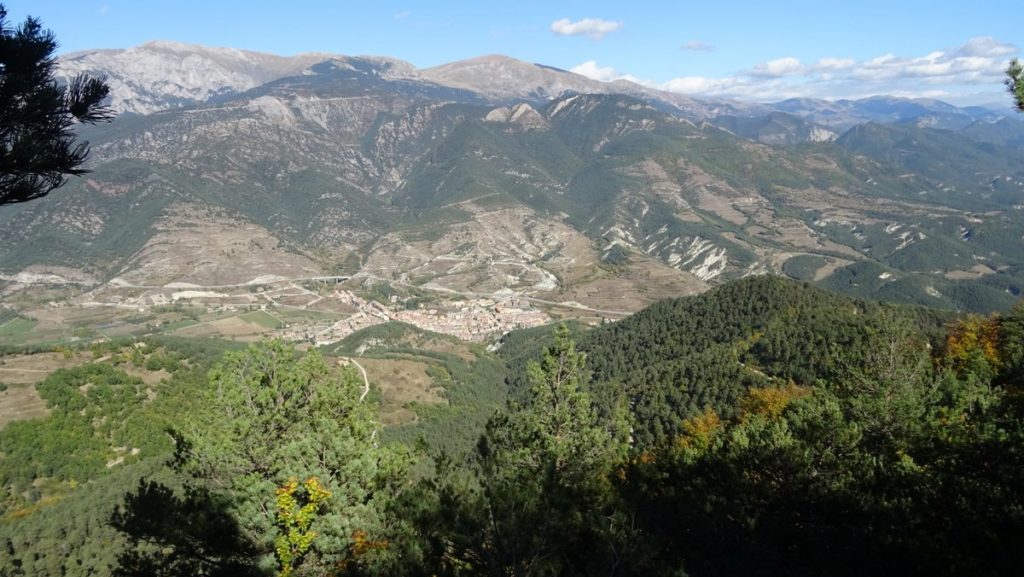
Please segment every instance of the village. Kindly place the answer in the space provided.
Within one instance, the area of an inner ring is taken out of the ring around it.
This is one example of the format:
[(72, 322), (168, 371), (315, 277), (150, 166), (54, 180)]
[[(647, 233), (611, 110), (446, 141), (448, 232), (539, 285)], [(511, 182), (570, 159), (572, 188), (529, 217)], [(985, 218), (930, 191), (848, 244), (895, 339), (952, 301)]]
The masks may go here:
[(496, 298), (474, 298), (466, 300), (436, 302), (410, 309), (398, 308), (403, 305), (398, 297), (392, 295), (390, 308), (376, 301), (364, 299), (346, 290), (339, 289), (331, 292), (331, 297), (358, 310), (348, 318), (334, 322), (325, 328), (324, 324), (289, 327), (282, 330), (282, 337), (291, 340), (307, 340), (319, 346), (339, 341), (351, 334), (366, 327), (390, 321), (404, 322), (422, 329), (453, 336), (462, 340), (480, 342), (493, 335), (503, 334), (515, 329), (540, 326), (551, 321), (546, 313), (534, 309), (527, 303), (514, 297)]
[(397, 294), (377, 295), (372, 298), (362, 291), (345, 288), (340, 278), (278, 280), (252, 285), (205, 287), (176, 283), (159, 287), (133, 287), (115, 282), (104, 289), (87, 293), (74, 304), (79, 307), (112, 307), (144, 313), (175, 307), (204, 310), (221, 318), (236, 315), (243, 318), (255, 311), (263, 311), (273, 324), (260, 330), (263, 335), (293, 341), (302, 341), (319, 346), (337, 342), (364, 328), (392, 321), (407, 323), (422, 329), (453, 336), (466, 341), (480, 342), (515, 329), (541, 326), (552, 319), (519, 295), (508, 290), (489, 296), (467, 295), (461, 298), (457, 294), (435, 299), (414, 298)]

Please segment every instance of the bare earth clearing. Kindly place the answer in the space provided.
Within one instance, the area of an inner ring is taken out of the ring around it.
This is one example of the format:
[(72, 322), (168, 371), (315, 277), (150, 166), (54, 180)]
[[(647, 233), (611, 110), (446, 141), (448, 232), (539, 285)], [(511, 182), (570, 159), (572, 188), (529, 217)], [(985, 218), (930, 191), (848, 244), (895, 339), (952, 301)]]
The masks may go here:
[(211, 207), (181, 203), (170, 207), (156, 225), (157, 232), (117, 277), (129, 285), (163, 286), (172, 283), (212, 286), (247, 282), (257, 277), (273, 275), (279, 278), (314, 276), (321, 272), (319, 267), (307, 257), (285, 249), (277, 238), (264, 228), (232, 216), (222, 210), (219, 214)]
[(11, 422), (43, 417), (49, 413), (45, 402), (39, 395), (33, 385), (26, 386), (10, 387), (4, 391), (0, 392), (0, 429)]
[(424, 362), (400, 359), (378, 359), (361, 357), (355, 360), (365, 368), (371, 383), (381, 388), (381, 419), (385, 426), (410, 422), (416, 419), (415, 413), (409, 408), (410, 404), (441, 404), (446, 402), (439, 387), (434, 386), (433, 380), (427, 372), (428, 365)]

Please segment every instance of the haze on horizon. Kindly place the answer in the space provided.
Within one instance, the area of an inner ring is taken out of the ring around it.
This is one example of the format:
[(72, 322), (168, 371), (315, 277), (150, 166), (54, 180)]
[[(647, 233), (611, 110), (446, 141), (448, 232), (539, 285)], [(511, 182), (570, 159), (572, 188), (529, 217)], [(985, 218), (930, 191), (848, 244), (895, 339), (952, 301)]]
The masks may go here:
[(62, 53), (99, 48), (127, 48), (156, 40), (245, 49), (283, 55), (317, 52), (352, 55), (371, 54), (399, 58), (423, 68), (488, 54), (499, 54), (569, 70), (603, 81), (626, 79), (684, 95), (766, 102), (796, 97), (853, 99), (879, 95), (941, 99), (957, 105), (1006, 104), (1001, 79), (1007, 62), (1020, 53), (1012, 17), (1017, 5), (1002, 0), (941, 8), (926, 2), (885, 3), (875, 0), (848, 6), (801, 1), (762, 6), (723, 1), (708, 6), (658, 2), (640, 7), (607, 2), (567, 3), (553, 7), (533, 0), (519, 2), (510, 10), (457, 1), (434, 4), (417, 0), (341, 6), (314, 0), (296, 0), (286, 7), (261, 1), (238, 5), (195, 1), (167, 2), (38, 0), (9, 2), (10, 19), (21, 22), (28, 13), (39, 18), (60, 38)]

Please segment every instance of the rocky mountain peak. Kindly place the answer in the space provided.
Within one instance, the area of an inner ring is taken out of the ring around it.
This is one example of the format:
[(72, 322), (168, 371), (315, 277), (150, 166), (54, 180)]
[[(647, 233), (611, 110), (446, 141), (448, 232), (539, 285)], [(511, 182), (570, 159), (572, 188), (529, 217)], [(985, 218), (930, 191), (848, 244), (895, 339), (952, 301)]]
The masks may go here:
[(526, 62), (505, 56), (488, 55), (426, 69), (422, 71), (424, 77), (438, 83), (476, 91), (495, 99), (549, 99), (570, 92), (606, 92), (603, 83), (564, 70)]
[(389, 80), (402, 79), (418, 79), (420, 76), (415, 66), (405, 61), (389, 57), (375, 56), (352, 56), (328, 55), (322, 60), (303, 72), (303, 74), (317, 73), (317, 68), (323, 69), (342, 70), (366, 74)]
[(59, 61), (60, 76), (67, 79), (81, 73), (105, 77), (111, 89), (111, 106), (116, 111), (142, 114), (204, 102), (215, 96), (240, 92), (282, 77), (296, 75), (315, 63), (331, 57), (325, 54), (311, 53), (287, 57), (230, 48), (215, 48), (168, 41), (154, 41), (133, 48), (100, 50), (71, 53), (62, 56)]

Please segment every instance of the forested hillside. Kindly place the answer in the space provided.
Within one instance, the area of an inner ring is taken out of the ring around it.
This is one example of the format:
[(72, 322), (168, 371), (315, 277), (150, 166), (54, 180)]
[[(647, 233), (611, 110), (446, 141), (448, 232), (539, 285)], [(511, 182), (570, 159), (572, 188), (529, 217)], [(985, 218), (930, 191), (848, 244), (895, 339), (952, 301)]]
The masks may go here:
[[(207, 287), (244, 286), (271, 277), (295, 279), (333, 275), (468, 293), (489, 293), (504, 289), (554, 302), (573, 301), (598, 309), (633, 312), (663, 296), (685, 294), (753, 274), (778, 273), (857, 296), (974, 312), (1005, 310), (1021, 295), (1024, 170), (1020, 123), (993, 111), (895, 99), (835, 103), (793, 101), (739, 111), (731, 103), (700, 103), (662, 93), (602, 85), (570, 73), (500, 57), (423, 72), (392, 58), (326, 56), (320, 63), (250, 56), (270, 69), (240, 77), (215, 98), (205, 87), (186, 108), (188, 90), (162, 93), (166, 88), (205, 80), (178, 68), (173, 55), (200, 61), (218, 53), (216, 69), (243, 56), (239, 53), (158, 43), (121, 54), (82, 55), (69, 63), (117, 79), (118, 105), (141, 107), (109, 124), (80, 130), (93, 145), (89, 176), (34, 204), (0, 209), (0, 275), (15, 286), (78, 285), (146, 307), (163, 305), (167, 290), (182, 283)], [(454, 82), (462, 70), (487, 85), (501, 77), (518, 90), (498, 96), (486, 86)], [(609, 286), (636, 303), (607, 303)], [(60, 301), (88, 302), (84, 295), (70, 294)]]
[[(0, 477), (7, 488), (0, 530), (0, 575), (913, 575), (1012, 575), (1020, 569), (1017, 543), (1024, 534), (1024, 468), (1021, 390), (1024, 374), (1024, 305), (993, 317), (964, 316), (856, 300), (783, 279), (757, 277), (729, 283), (701, 295), (660, 302), (629, 318), (590, 329), (577, 324), (510, 334), (495, 356), (398, 325), (355, 336), (323, 354), (357, 354), (421, 363), (448, 380), (446, 404), (418, 407), (420, 418), (391, 431), (376, 421), (376, 388), (366, 389), (358, 372), (275, 341), (228, 352), (167, 340), (96, 348), (91, 362), (57, 372), (39, 386), (49, 416), (9, 424), (0, 431)], [(145, 366), (171, 376), (147, 385)], [(497, 381), (475, 393), (477, 378)]]

